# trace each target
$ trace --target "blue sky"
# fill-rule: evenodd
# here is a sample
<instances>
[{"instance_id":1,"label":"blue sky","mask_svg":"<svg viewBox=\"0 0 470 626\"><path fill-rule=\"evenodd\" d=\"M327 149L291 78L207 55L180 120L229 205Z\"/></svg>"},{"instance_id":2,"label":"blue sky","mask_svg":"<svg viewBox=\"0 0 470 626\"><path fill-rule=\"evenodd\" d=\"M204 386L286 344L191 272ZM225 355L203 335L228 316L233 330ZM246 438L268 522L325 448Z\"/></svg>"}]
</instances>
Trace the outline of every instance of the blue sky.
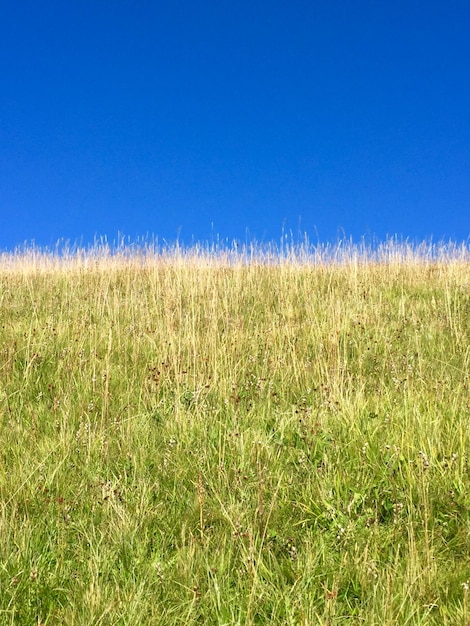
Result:
<instances>
[{"instance_id":1,"label":"blue sky","mask_svg":"<svg viewBox=\"0 0 470 626\"><path fill-rule=\"evenodd\" d=\"M59 238L87 243L104 234L112 239L120 232L131 238L153 234L161 240L207 240L217 234L222 238L277 240L283 231L306 232L313 240L334 241L342 233L352 237L397 235L419 240L424 238L466 240L470 234L470 7L469 1L430 2L309 0L238 1L44 0L4 3L0 24L0 249L11 249L33 239L38 245L53 245Z\"/></svg>"}]
</instances>

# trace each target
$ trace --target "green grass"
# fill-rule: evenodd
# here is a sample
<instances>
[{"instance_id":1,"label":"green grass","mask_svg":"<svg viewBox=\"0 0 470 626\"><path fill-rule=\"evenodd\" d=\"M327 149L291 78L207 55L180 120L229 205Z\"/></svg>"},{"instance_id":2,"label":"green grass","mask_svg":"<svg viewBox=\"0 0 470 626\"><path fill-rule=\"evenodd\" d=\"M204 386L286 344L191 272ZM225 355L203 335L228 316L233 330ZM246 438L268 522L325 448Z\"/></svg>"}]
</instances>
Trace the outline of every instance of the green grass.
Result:
<instances>
[{"instance_id":1,"label":"green grass","mask_svg":"<svg viewBox=\"0 0 470 626\"><path fill-rule=\"evenodd\" d=\"M470 458L470 267L467 254L432 257L391 247L384 258L374 259L347 251L339 261L290 257L275 260L206 254L143 255L75 254L62 259L50 254L3 255L0 264L0 624L95 625L342 625L470 625Z\"/></svg>"}]
</instances>

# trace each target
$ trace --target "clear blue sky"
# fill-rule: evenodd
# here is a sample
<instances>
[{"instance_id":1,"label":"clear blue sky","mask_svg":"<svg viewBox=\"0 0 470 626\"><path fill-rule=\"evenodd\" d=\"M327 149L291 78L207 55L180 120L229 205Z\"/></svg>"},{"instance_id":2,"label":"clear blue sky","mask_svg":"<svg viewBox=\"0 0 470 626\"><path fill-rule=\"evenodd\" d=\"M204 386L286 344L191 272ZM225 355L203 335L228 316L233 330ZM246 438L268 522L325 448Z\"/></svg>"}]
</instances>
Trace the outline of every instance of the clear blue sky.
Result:
<instances>
[{"instance_id":1,"label":"clear blue sky","mask_svg":"<svg viewBox=\"0 0 470 626\"><path fill-rule=\"evenodd\" d=\"M119 231L132 238L151 234L169 240L209 239L214 233L226 238L280 239L281 231L306 232L315 240L332 241L343 231L349 237L398 235L414 239L469 238L470 229L470 2L295 0L197 0L92 0L18 0L3 3L0 22L0 249L9 249L33 239L40 245L51 245L61 238L90 242L96 234L114 238Z\"/></svg>"}]
</instances>

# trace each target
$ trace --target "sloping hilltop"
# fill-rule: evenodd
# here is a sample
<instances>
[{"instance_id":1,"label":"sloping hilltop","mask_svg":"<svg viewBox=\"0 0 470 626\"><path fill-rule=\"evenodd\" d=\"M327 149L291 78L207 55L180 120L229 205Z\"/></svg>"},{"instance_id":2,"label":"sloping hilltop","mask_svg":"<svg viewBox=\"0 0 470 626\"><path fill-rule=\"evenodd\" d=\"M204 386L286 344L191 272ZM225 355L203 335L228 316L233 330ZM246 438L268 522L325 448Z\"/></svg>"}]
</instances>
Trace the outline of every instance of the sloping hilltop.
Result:
<instances>
[{"instance_id":1,"label":"sloping hilltop","mask_svg":"<svg viewBox=\"0 0 470 626\"><path fill-rule=\"evenodd\" d=\"M292 257L272 263L183 254L166 257L83 257L62 262L33 257L4 257L0 267L0 460L0 624L118 625L255 624L287 625L382 624L454 625L469 623L470 451L470 266L467 258L393 257L383 262L355 256L340 262L306 262Z\"/></svg>"}]
</instances>

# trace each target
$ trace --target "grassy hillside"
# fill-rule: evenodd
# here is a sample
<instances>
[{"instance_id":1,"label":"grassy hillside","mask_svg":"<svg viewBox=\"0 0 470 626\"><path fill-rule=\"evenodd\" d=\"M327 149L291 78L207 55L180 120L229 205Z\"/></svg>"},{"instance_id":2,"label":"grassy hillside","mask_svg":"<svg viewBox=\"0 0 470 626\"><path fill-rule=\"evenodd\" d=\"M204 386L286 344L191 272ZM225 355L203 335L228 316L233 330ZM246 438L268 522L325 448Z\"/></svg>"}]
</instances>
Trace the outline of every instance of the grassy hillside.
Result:
<instances>
[{"instance_id":1,"label":"grassy hillside","mask_svg":"<svg viewBox=\"0 0 470 626\"><path fill-rule=\"evenodd\" d=\"M0 624L94 625L281 624L451 625L470 624L469 588L470 584L470 268L468 255L433 258L399 251L376 261L352 253L338 263L290 257L275 261L181 253L162 257L79 255L63 260L44 255L4 255L0 263Z\"/></svg>"}]
</instances>

